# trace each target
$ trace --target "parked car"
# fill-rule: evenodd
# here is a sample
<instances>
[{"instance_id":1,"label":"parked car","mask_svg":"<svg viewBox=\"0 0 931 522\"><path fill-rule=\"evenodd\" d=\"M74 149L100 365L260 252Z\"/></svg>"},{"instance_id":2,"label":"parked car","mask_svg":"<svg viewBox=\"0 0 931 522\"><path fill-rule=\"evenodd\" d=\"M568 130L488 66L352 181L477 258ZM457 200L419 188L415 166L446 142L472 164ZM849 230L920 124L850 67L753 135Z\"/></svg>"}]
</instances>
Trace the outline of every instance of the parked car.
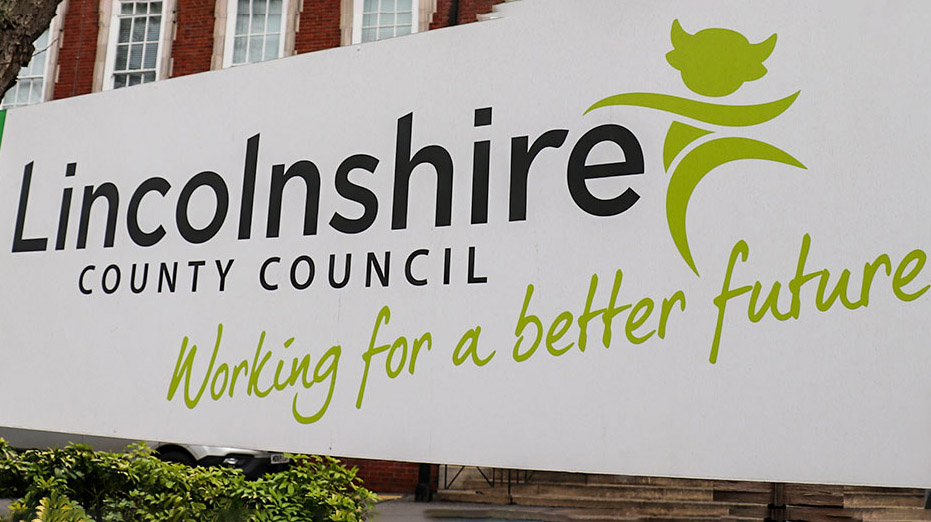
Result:
<instances>
[{"instance_id":1,"label":"parked car","mask_svg":"<svg viewBox=\"0 0 931 522\"><path fill-rule=\"evenodd\" d=\"M222 466L240 468L248 478L257 478L266 473L283 469L288 463L288 458L283 454L257 450L239 448L184 444L153 441L146 441L146 445L153 449L156 455L163 460L194 466ZM0 438L4 439L11 447L19 449L40 449L66 446L70 444L83 444L100 451L123 452L136 441L119 438L105 437L0 427Z\"/></svg>"}]
</instances>

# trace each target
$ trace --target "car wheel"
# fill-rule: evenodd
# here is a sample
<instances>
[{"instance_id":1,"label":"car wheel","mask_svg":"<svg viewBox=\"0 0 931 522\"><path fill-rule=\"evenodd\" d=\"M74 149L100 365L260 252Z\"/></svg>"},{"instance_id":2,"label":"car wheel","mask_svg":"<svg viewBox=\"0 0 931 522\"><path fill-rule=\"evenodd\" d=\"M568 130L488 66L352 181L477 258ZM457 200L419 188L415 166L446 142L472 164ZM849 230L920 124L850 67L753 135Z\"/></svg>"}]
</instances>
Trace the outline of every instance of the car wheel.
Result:
<instances>
[{"instance_id":1,"label":"car wheel","mask_svg":"<svg viewBox=\"0 0 931 522\"><path fill-rule=\"evenodd\" d=\"M195 462L191 455L182 450L172 449L158 453L158 458L166 462L181 463L190 466L194 466Z\"/></svg>"}]
</instances>

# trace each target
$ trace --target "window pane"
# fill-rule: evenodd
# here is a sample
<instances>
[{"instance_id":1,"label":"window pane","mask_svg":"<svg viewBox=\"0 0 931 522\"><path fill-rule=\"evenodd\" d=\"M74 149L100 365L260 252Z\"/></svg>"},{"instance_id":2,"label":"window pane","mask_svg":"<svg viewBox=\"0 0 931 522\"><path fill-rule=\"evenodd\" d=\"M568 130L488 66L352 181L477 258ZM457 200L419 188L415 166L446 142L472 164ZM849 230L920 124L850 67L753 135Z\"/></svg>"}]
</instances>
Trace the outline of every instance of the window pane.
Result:
<instances>
[{"instance_id":1,"label":"window pane","mask_svg":"<svg viewBox=\"0 0 931 522\"><path fill-rule=\"evenodd\" d=\"M393 27L383 27L378 29L378 39L390 38L394 36Z\"/></svg>"},{"instance_id":2,"label":"window pane","mask_svg":"<svg viewBox=\"0 0 931 522\"><path fill-rule=\"evenodd\" d=\"M31 94L29 103L37 103L43 101L43 96L44 78L36 78L31 81Z\"/></svg>"},{"instance_id":3,"label":"window pane","mask_svg":"<svg viewBox=\"0 0 931 522\"><path fill-rule=\"evenodd\" d=\"M156 67L157 51L157 44L146 44L145 48L144 59L144 63L143 68L148 69L153 69Z\"/></svg>"},{"instance_id":4,"label":"window pane","mask_svg":"<svg viewBox=\"0 0 931 522\"><path fill-rule=\"evenodd\" d=\"M116 51L116 59L114 69L117 71L121 71L126 70L127 66L128 54L128 46L122 45L118 45Z\"/></svg>"},{"instance_id":5,"label":"window pane","mask_svg":"<svg viewBox=\"0 0 931 522\"><path fill-rule=\"evenodd\" d=\"M18 99L19 83L17 83L9 90L3 99L3 108L14 107L19 106Z\"/></svg>"},{"instance_id":6,"label":"window pane","mask_svg":"<svg viewBox=\"0 0 931 522\"><path fill-rule=\"evenodd\" d=\"M9 90L0 102L3 108L23 106L44 101L45 73L45 66L47 62L47 50L50 38L49 31L45 30L33 43L34 51L29 62L20 68L16 82Z\"/></svg>"},{"instance_id":7,"label":"window pane","mask_svg":"<svg viewBox=\"0 0 931 522\"><path fill-rule=\"evenodd\" d=\"M16 106L16 98L17 84L10 88L5 95L2 100L2 104L0 104L0 108L6 109L11 108Z\"/></svg>"},{"instance_id":8,"label":"window pane","mask_svg":"<svg viewBox=\"0 0 931 522\"><path fill-rule=\"evenodd\" d=\"M248 40L247 37L242 36L234 38L233 64L238 64L245 63L246 59L247 44Z\"/></svg>"},{"instance_id":9,"label":"window pane","mask_svg":"<svg viewBox=\"0 0 931 522\"><path fill-rule=\"evenodd\" d=\"M402 11L410 11L411 9L411 0L397 0L397 11L401 12Z\"/></svg>"},{"instance_id":10,"label":"window pane","mask_svg":"<svg viewBox=\"0 0 931 522\"><path fill-rule=\"evenodd\" d=\"M268 16L267 29L265 30L269 33L278 33L282 32L281 24L282 20L280 14L273 14Z\"/></svg>"},{"instance_id":11,"label":"window pane","mask_svg":"<svg viewBox=\"0 0 931 522\"><path fill-rule=\"evenodd\" d=\"M280 15L282 12L282 0L270 0L269 5L268 12L271 14L276 14Z\"/></svg>"},{"instance_id":12,"label":"window pane","mask_svg":"<svg viewBox=\"0 0 931 522\"><path fill-rule=\"evenodd\" d=\"M42 55L38 54L34 54L30 61L26 64L21 66L18 75L20 77L33 76L37 68L35 67L37 60L42 58Z\"/></svg>"},{"instance_id":13,"label":"window pane","mask_svg":"<svg viewBox=\"0 0 931 522\"><path fill-rule=\"evenodd\" d=\"M153 16L149 18L147 30L146 41L151 42L157 42L159 37L159 33L161 20L161 16Z\"/></svg>"},{"instance_id":14,"label":"window pane","mask_svg":"<svg viewBox=\"0 0 931 522\"><path fill-rule=\"evenodd\" d=\"M133 18L132 38L132 42L141 42L145 40L145 33L146 25L145 18Z\"/></svg>"},{"instance_id":15,"label":"window pane","mask_svg":"<svg viewBox=\"0 0 931 522\"><path fill-rule=\"evenodd\" d=\"M367 13L376 12L378 9L378 0L365 0L364 5L364 12Z\"/></svg>"},{"instance_id":16,"label":"window pane","mask_svg":"<svg viewBox=\"0 0 931 522\"><path fill-rule=\"evenodd\" d=\"M158 48L161 36L162 10L162 1L145 2L139 1L121 4L121 14L119 18L118 41L113 54L114 65L113 87L118 88L135 85L148 81L157 79L158 57ZM120 72L135 71L129 74Z\"/></svg>"},{"instance_id":17,"label":"window pane","mask_svg":"<svg viewBox=\"0 0 931 522\"><path fill-rule=\"evenodd\" d=\"M252 15L264 15L266 12L266 0L253 0L252 7Z\"/></svg>"},{"instance_id":18,"label":"window pane","mask_svg":"<svg viewBox=\"0 0 931 522\"><path fill-rule=\"evenodd\" d=\"M392 12L391 14L383 13L380 18L379 23L379 27L393 27L395 24L395 16Z\"/></svg>"},{"instance_id":19,"label":"window pane","mask_svg":"<svg viewBox=\"0 0 931 522\"><path fill-rule=\"evenodd\" d=\"M376 29L363 29L362 34L362 42L368 42L376 40Z\"/></svg>"},{"instance_id":20,"label":"window pane","mask_svg":"<svg viewBox=\"0 0 931 522\"><path fill-rule=\"evenodd\" d=\"M398 13L396 20L396 24L399 28L403 26L411 27L412 23L412 13Z\"/></svg>"},{"instance_id":21,"label":"window pane","mask_svg":"<svg viewBox=\"0 0 931 522\"><path fill-rule=\"evenodd\" d=\"M47 52L43 46L43 48L36 48L41 51L36 54L34 54L27 69L29 75L40 75L44 74Z\"/></svg>"},{"instance_id":22,"label":"window pane","mask_svg":"<svg viewBox=\"0 0 931 522\"><path fill-rule=\"evenodd\" d=\"M363 27L375 27L377 24L377 19L378 15L374 13L370 14L363 14Z\"/></svg>"},{"instance_id":23,"label":"window pane","mask_svg":"<svg viewBox=\"0 0 931 522\"><path fill-rule=\"evenodd\" d=\"M251 63L257 62L262 60L263 52L263 36L251 36L249 40L248 61Z\"/></svg>"},{"instance_id":24,"label":"window pane","mask_svg":"<svg viewBox=\"0 0 931 522\"><path fill-rule=\"evenodd\" d=\"M389 12L393 12L395 9L395 0L381 0L381 6L380 10L382 13Z\"/></svg>"},{"instance_id":25,"label":"window pane","mask_svg":"<svg viewBox=\"0 0 931 522\"><path fill-rule=\"evenodd\" d=\"M253 14L251 22L250 34L260 34L265 32L265 22L266 18L264 14L259 15L257 14Z\"/></svg>"},{"instance_id":26,"label":"window pane","mask_svg":"<svg viewBox=\"0 0 931 522\"><path fill-rule=\"evenodd\" d=\"M132 18L124 18L120 20L119 24L118 43L128 43L130 39L132 24Z\"/></svg>"},{"instance_id":27,"label":"window pane","mask_svg":"<svg viewBox=\"0 0 931 522\"><path fill-rule=\"evenodd\" d=\"M49 45L49 39L50 37L48 28L39 37L34 43L34 45L36 52L40 52L46 49Z\"/></svg>"},{"instance_id":28,"label":"window pane","mask_svg":"<svg viewBox=\"0 0 931 522\"><path fill-rule=\"evenodd\" d=\"M264 59L266 60L273 59L278 57L279 35L275 34L267 37L265 44L265 48Z\"/></svg>"},{"instance_id":29,"label":"window pane","mask_svg":"<svg viewBox=\"0 0 931 522\"><path fill-rule=\"evenodd\" d=\"M396 36L408 35L411 34L411 28L408 24L408 26L400 26L396 28Z\"/></svg>"},{"instance_id":30,"label":"window pane","mask_svg":"<svg viewBox=\"0 0 931 522\"><path fill-rule=\"evenodd\" d=\"M130 53L129 65L128 70L137 70L141 68L143 55L144 46L141 44L135 44L131 46Z\"/></svg>"},{"instance_id":31,"label":"window pane","mask_svg":"<svg viewBox=\"0 0 931 522\"><path fill-rule=\"evenodd\" d=\"M249 21L249 15L243 12L239 12L236 17L236 22L235 35L242 35L247 34Z\"/></svg>"},{"instance_id":32,"label":"window pane","mask_svg":"<svg viewBox=\"0 0 931 522\"><path fill-rule=\"evenodd\" d=\"M30 81L28 80L20 80L17 85L18 85L16 96L16 104L20 105L24 105L28 104L28 99L30 91L29 85Z\"/></svg>"}]
</instances>

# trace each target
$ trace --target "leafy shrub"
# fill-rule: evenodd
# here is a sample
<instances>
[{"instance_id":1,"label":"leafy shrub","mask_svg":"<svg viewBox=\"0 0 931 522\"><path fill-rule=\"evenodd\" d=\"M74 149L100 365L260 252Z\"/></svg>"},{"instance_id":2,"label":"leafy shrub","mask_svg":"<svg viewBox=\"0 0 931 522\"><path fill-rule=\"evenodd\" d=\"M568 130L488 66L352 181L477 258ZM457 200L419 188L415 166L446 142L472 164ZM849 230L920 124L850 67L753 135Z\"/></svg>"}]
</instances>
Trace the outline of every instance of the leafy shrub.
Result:
<instances>
[{"instance_id":1,"label":"leafy shrub","mask_svg":"<svg viewBox=\"0 0 931 522\"><path fill-rule=\"evenodd\" d=\"M12 522L324 522L358 522L365 519L376 497L362 487L353 469L347 469L333 459L324 457L293 456L289 469L252 481L246 480L239 469L192 467L160 461L144 444L132 446L129 452L120 454L93 451L88 446L74 445L59 449L14 451L0 438L0 497L19 499L11 507Z\"/></svg>"}]
</instances>

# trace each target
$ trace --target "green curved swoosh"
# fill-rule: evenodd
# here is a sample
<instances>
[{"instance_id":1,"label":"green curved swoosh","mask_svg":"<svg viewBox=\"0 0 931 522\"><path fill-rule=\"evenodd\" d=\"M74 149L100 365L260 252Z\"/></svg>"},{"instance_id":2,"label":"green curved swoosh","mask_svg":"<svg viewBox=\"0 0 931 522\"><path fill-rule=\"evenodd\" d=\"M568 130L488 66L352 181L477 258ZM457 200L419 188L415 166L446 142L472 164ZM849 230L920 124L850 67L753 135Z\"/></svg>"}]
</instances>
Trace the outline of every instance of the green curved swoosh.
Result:
<instances>
[{"instance_id":1,"label":"green curved swoosh","mask_svg":"<svg viewBox=\"0 0 931 522\"><path fill-rule=\"evenodd\" d=\"M769 144L748 138L731 137L712 140L698 146L682 158L671 177L667 192L666 207L668 227L673 240L681 256L692 270L699 275L691 254L686 233L686 216L688 203L697 184L712 170L726 163L738 160L753 159L772 161L806 169L804 165L787 153Z\"/></svg>"},{"instance_id":2,"label":"green curved swoosh","mask_svg":"<svg viewBox=\"0 0 931 522\"><path fill-rule=\"evenodd\" d=\"M801 92L797 92L780 100L767 103L754 105L721 105L698 101L669 95L652 93L627 93L611 96L598 101L586 110L585 114L595 109L608 106L636 106L654 109L679 115L710 124L734 127L753 126L774 119L790 107Z\"/></svg>"},{"instance_id":3,"label":"green curved swoosh","mask_svg":"<svg viewBox=\"0 0 931 522\"><path fill-rule=\"evenodd\" d=\"M0 110L0 141L2 141L2 136L5 123L6 115L7 110L3 109L5 110Z\"/></svg>"}]
</instances>

